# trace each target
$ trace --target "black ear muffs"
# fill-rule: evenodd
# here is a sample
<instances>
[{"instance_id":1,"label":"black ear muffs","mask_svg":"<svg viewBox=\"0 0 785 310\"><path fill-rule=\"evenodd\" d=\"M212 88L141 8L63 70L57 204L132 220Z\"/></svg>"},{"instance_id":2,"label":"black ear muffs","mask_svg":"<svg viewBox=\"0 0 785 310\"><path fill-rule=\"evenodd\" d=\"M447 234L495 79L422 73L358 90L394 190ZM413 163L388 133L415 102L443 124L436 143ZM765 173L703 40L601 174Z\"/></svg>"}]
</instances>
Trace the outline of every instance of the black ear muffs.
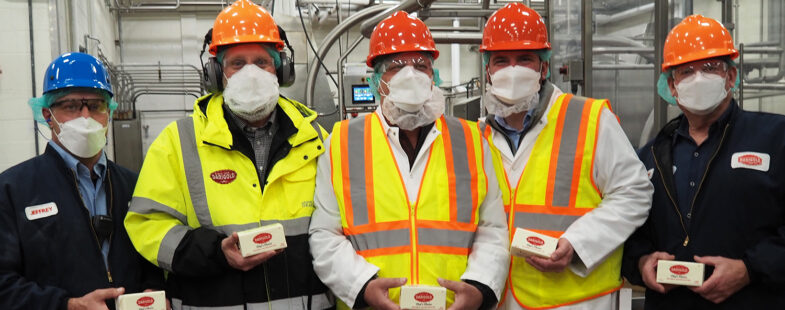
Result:
<instances>
[{"instance_id":1,"label":"black ear muffs","mask_svg":"<svg viewBox=\"0 0 785 310\"><path fill-rule=\"evenodd\" d=\"M292 85L295 81L295 73L294 52L293 48L289 42L286 35L285 31L279 25L278 28L281 39L285 42L286 47L289 49L289 55L284 51L278 52L281 60L281 66L278 68L276 68L276 73L280 87L287 87Z\"/></svg>"},{"instance_id":2,"label":"black ear muffs","mask_svg":"<svg viewBox=\"0 0 785 310\"><path fill-rule=\"evenodd\" d=\"M209 57L207 63L203 63L202 57L207 47L212 42L212 27L205 35L202 49L199 56L203 71L203 85L208 93L213 93L223 91L223 81L222 79L223 75L222 68L216 57Z\"/></svg>"}]
</instances>

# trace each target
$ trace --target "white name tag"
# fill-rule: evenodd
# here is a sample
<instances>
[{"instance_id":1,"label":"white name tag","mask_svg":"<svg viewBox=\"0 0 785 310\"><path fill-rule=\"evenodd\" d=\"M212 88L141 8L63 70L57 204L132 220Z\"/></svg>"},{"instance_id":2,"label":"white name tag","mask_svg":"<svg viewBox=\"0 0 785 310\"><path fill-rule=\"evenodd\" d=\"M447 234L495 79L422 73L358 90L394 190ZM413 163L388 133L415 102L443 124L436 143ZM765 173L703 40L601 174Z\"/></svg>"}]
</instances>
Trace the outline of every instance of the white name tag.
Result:
<instances>
[{"instance_id":1,"label":"white name tag","mask_svg":"<svg viewBox=\"0 0 785 310\"><path fill-rule=\"evenodd\" d=\"M743 168L756 170L763 171L768 171L770 164L770 156L769 154L753 152L737 152L732 155L731 164L731 168L735 169L738 168Z\"/></svg>"},{"instance_id":2,"label":"white name tag","mask_svg":"<svg viewBox=\"0 0 785 310\"><path fill-rule=\"evenodd\" d=\"M654 171L653 167L652 169L647 170L647 176L649 180L651 180L653 176Z\"/></svg>"},{"instance_id":3,"label":"white name tag","mask_svg":"<svg viewBox=\"0 0 785 310\"><path fill-rule=\"evenodd\" d=\"M44 204L26 207L25 212L28 220L34 220L55 215L58 213L58 208L54 202L50 202Z\"/></svg>"}]
</instances>

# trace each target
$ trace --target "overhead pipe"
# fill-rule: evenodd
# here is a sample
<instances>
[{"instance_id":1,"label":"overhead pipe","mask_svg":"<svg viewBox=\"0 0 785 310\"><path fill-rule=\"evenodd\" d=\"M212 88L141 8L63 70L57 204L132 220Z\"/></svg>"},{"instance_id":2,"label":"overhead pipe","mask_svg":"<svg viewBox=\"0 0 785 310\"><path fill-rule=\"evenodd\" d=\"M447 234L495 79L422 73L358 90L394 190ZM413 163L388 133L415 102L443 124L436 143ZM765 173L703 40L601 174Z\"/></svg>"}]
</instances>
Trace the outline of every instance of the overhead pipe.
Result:
<instances>
[{"instance_id":1,"label":"overhead pipe","mask_svg":"<svg viewBox=\"0 0 785 310\"><path fill-rule=\"evenodd\" d=\"M36 89L37 87L35 79L35 55L34 40L33 17L33 13L32 0L28 0L28 10L29 32L30 55L31 71L31 87L32 97L35 98L36 96ZM38 132L39 132L38 123L33 119L34 135L34 139L35 149L36 155L40 155L39 141Z\"/></svg>"},{"instance_id":2,"label":"overhead pipe","mask_svg":"<svg viewBox=\"0 0 785 310\"><path fill-rule=\"evenodd\" d=\"M419 10L426 7L436 0L404 0L395 6L391 7L384 11L372 17L365 20L361 25L361 32L364 37L369 38L374 28L380 21L398 11L405 11L409 13Z\"/></svg>"},{"instance_id":3,"label":"overhead pipe","mask_svg":"<svg viewBox=\"0 0 785 310\"><path fill-rule=\"evenodd\" d=\"M114 7L110 7L110 10L138 11L143 11L147 12L156 10L165 11L177 10L182 6L219 6L223 7L229 4L227 0L217 1L185 1L177 0L169 6L159 2L143 2L133 6L129 5L125 6L121 5L118 0L114 0Z\"/></svg>"}]
</instances>

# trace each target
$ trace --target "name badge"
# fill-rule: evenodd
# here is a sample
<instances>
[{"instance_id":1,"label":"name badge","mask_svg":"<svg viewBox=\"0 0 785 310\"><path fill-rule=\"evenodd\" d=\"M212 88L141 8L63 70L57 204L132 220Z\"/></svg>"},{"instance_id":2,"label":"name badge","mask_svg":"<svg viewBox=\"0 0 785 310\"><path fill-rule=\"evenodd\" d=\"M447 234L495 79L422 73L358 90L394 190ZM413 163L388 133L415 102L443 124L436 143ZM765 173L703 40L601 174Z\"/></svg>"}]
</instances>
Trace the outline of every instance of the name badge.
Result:
<instances>
[{"instance_id":1,"label":"name badge","mask_svg":"<svg viewBox=\"0 0 785 310\"><path fill-rule=\"evenodd\" d=\"M48 203L26 207L25 210L26 216L28 220L34 220L51 216L58 214L58 208L54 202L50 202Z\"/></svg>"},{"instance_id":2,"label":"name badge","mask_svg":"<svg viewBox=\"0 0 785 310\"><path fill-rule=\"evenodd\" d=\"M769 154L753 152L737 152L732 155L731 164L731 168L735 169L742 168L764 171L764 172L769 170L770 162L770 156Z\"/></svg>"}]
</instances>

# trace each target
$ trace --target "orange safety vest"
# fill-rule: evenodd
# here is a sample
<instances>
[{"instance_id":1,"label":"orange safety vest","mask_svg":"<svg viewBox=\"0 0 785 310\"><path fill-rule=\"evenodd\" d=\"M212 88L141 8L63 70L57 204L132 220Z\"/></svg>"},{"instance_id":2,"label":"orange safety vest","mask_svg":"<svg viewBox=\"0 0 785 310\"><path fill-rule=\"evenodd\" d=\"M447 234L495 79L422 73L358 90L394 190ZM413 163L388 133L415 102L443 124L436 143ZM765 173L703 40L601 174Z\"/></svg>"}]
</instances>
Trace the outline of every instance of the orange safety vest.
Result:
<instances>
[{"instance_id":1,"label":"orange safety vest","mask_svg":"<svg viewBox=\"0 0 785 310\"><path fill-rule=\"evenodd\" d=\"M364 117L338 123L333 130L330 150L332 170L332 181L340 212L343 231L358 254L379 268L378 276L388 278L408 278L408 284L438 285L437 278L458 281L465 270L479 220L479 206L484 200L488 188L483 162L482 136L475 123L450 117L440 117L434 125L441 133L429 149L428 160L416 201L410 202L393 153L378 115L373 113ZM397 303L401 289L391 289L389 297ZM452 304L455 295L448 290L447 303Z\"/></svg>"},{"instance_id":2,"label":"orange safety vest","mask_svg":"<svg viewBox=\"0 0 785 310\"><path fill-rule=\"evenodd\" d=\"M511 189L500 152L493 142L490 125L481 129L489 142L496 173L509 222L511 241L516 227L522 228L559 238L572 223L598 206L603 197L594 182L592 174L600 116L604 108L610 109L609 102L603 99L594 99L562 94L553 104L547 116L547 123L537 138L529 159L516 187ZM512 256L507 286L511 289L518 304L528 309L547 309L576 303L614 292L623 285L620 273L622 252L620 247L585 278L577 275L568 269L558 273L543 273L531 266L523 258Z\"/></svg>"}]
</instances>

